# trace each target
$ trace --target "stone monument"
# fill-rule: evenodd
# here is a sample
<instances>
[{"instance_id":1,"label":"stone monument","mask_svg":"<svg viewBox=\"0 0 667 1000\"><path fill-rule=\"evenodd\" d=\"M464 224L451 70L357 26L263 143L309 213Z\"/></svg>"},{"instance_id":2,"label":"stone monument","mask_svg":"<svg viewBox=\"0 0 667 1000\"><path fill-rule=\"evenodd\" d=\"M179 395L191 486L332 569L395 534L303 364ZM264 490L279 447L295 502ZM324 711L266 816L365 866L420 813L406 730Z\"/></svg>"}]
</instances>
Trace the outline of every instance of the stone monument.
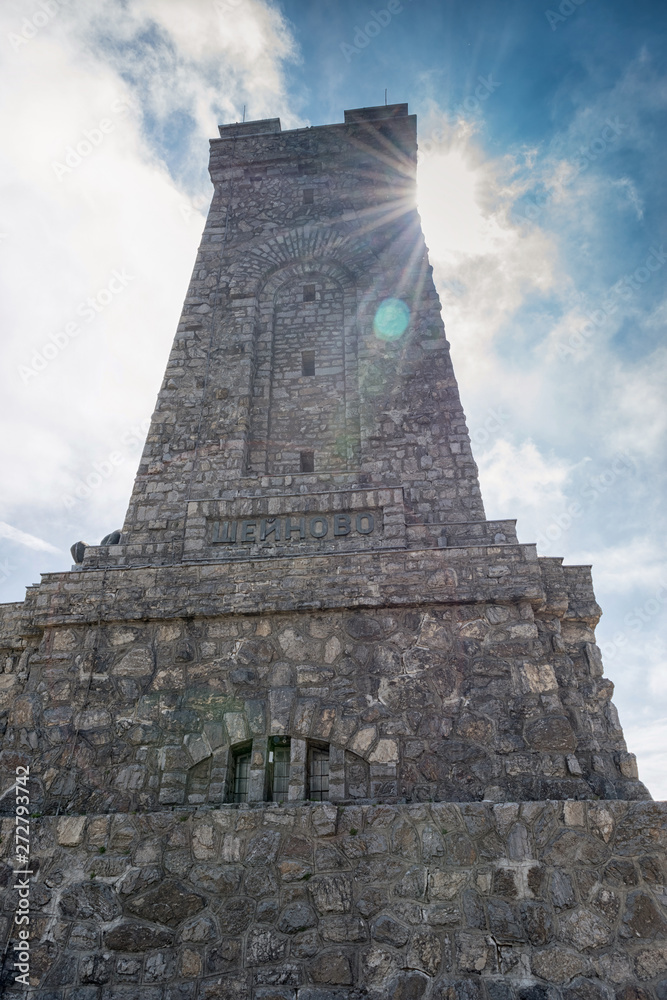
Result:
<instances>
[{"instance_id":1,"label":"stone monument","mask_svg":"<svg viewBox=\"0 0 667 1000\"><path fill-rule=\"evenodd\" d=\"M400 104L346 111L344 123L282 132L279 118L223 126L211 146L212 203L122 531L109 533L98 547L76 543L72 571L45 575L21 603L0 606L3 833L4 996L56 1000L380 1000L666 1000L665 807L651 801L625 743L593 634L599 615L588 566L566 566L517 541L514 521L487 520L415 202L416 119Z\"/></svg>"}]
</instances>

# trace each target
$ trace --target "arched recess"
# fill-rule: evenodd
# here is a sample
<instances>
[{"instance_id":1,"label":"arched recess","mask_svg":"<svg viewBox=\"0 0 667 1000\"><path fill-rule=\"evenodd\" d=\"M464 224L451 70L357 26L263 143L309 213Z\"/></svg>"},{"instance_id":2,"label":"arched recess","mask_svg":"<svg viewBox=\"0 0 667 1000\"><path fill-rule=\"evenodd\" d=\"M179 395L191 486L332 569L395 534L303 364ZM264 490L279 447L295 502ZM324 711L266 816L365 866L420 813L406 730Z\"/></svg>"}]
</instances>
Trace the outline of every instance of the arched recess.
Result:
<instances>
[{"instance_id":1,"label":"arched recess","mask_svg":"<svg viewBox=\"0 0 667 1000\"><path fill-rule=\"evenodd\" d=\"M356 326L356 285L349 271L331 259L309 257L288 264L274 271L264 283L259 293L255 337L254 367L251 394L250 434L247 452L247 471L257 474L292 474L310 470L301 467L302 455L313 453L313 472L354 470L358 468L360 456L359 396ZM306 355L312 362L312 371L306 372Z\"/></svg>"},{"instance_id":2,"label":"arched recess","mask_svg":"<svg viewBox=\"0 0 667 1000\"><path fill-rule=\"evenodd\" d=\"M183 756L178 747L168 748L171 753L161 753L159 800L164 805L192 805L273 801L338 801L367 799L372 793L370 767L367 755L360 755L327 740L288 734L260 736L225 744L197 760L186 770L182 769ZM276 751L279 746L287 750L283 757L283 782L278 788ZM200 734L190 734L190 741L186 740L186 747L203 746ZM169 764L181 765L173 769ZM327 767L322 767L324 756Z\"/></svg>"}]
</instances>

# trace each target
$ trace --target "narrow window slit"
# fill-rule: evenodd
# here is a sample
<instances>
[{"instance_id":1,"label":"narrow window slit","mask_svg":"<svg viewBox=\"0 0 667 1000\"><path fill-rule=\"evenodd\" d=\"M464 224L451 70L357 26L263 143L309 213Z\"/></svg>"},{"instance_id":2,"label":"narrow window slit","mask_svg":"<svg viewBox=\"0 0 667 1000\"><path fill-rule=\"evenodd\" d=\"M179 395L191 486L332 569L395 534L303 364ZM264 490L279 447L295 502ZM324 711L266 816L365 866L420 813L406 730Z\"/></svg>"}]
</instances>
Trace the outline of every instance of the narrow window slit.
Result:
<instances>
[{"instance_id":1,"label":"narrow window slit","mask_svg":"<svg viewBox=\"0 0 667 1000\"><path fill-rule=\"evenodd\" d=\"M250 772L251 752L247 750L235 754L233 764L234 768L233 783L233 801L237 803L243 803L248 801L248 792Z\"/></svg>"},{"instance_id":2,"label":"narrow window slit","mask_svg":"<svg viewBox=\"0 0 667 1000\"><path fill-rule=\"evenodd\" d=\"M303 473L314 472L314 451L300 451L300 471Z\"/></svg>"},{"instance_id":3,"label":"narrow window slit","mask_svg":"<svg viewBox=\"0 0 667 1000\"><path fill-rule=\"evenodd\" d=\"M315 284L307 284L303 286L303 302L314 302L316 299L316 288Z\"/></svg>"},{"instance_id":4,"label":"narrow window slit","mask_svg":"<svg viewBox=\"0 0 667 1000\"><path fill-rule=\"evenodd\" d=\"M271 776L270 784L272 801L282 801L288 798L290 771L290 737L274 737L272 741L272 748L270 752Z\"/></svg>"},{"instance_id":5,"label":"narrow window slit","mask_svg":"<svg viewBox=\"0 0 667 1000\"><path fill-rule=\"evenodd\" d=\"M309 752L308 780L309 780L308 796L310 800L319 801L326 801L329 797L329 748L311 746Z\"/></svg>"},{"instance_id":6,"label":"narrow window slit","mask_svg":"<svg viewBox=\"0 0 667 1000\"><path fill-rule=\"evenodd\" d=\"M306 205L310 205L314 204L314 188L305 188L303 191L303 203Z\"/></svg>"},{"instance_id":7,"label":"narrow window slit","mask_svg":"<svg viewBox=\"0 0 667 1000\"><path fill-rule=\"evenodd\" d=\"M313 350L302 351L302 376L315 376L315 351Z\"/></svg>"}]
</instances>

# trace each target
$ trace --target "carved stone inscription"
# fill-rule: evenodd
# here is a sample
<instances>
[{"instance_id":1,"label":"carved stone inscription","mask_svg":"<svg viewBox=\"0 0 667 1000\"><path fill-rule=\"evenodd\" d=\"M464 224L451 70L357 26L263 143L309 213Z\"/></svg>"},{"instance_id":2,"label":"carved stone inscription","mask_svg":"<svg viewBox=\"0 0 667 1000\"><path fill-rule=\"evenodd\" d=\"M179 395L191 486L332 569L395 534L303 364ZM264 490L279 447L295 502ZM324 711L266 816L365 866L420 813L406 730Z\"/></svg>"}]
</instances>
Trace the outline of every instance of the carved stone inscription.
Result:
<instances>
[{"instance_id":1,"label":"carved stone inscription","mask_svg":"<svg viewBox=\"0 0 667 1000\"><path fill-rule=\"evenodd\" d=\"M211 543L225 545L290 543L311 540L334 539L357 535L366 536L372 534L376 527L376 516L369 512L351 513L319 514L302 514L272 518L258 518L227 520L216 520L212 522Z\"/></svg>"}]
</instances>

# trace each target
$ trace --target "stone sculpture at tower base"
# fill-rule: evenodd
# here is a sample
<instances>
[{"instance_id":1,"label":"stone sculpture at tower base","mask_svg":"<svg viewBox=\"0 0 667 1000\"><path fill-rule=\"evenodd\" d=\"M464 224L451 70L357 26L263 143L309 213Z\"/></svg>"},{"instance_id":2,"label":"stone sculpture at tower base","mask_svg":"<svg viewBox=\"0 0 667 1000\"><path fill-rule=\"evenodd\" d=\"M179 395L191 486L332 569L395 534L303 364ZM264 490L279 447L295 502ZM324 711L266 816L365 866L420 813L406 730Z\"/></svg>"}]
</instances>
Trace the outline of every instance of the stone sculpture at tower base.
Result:
<instances>
[{"instance_id":1,"label":"stone sculpture at tower base","mask_svg":"<svg viewBox=\"0 0 667 1000\"><path fill-rule=\"evenodd\" d=\"M562 1000L667 1000L666 804L651 801L625 743L593 632L600 616L588 566L569 567L518 542L514 522L487 520L414 200L415 122L404 105L346 111L344 124L282 133L278 119L224 126L212 146L213 202L123 529L97 546L78 545L72 571L45 575L21 603L0 606L0 679L3 942L2 996L43 1000Z\"/></svg>"}]
</instances>

